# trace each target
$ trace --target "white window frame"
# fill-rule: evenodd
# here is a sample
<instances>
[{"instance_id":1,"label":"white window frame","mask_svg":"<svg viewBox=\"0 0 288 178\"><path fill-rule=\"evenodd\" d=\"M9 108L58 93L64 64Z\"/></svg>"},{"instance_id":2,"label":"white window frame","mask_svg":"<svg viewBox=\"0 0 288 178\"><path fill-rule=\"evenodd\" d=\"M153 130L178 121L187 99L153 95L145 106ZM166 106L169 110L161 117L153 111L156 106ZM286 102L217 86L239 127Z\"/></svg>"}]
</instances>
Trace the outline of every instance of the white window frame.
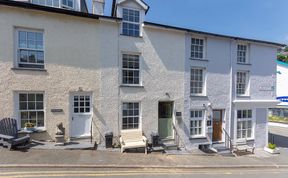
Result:
<instances>
[{"instance_id":1,"label":"white window frame","mask_svg":"<svg viewBox=\"0 0 288 178\"><path fill-rule=\"evenodd\" d=\"M120 123L121 127L121 130L140 130L142 129L142 106L140 101L122 101L121 104L121 113L120 111L121 115L121 119ZM138 103L139 107L138 120L138 128L130 128L132 129L126 128L124 129L123 127L124 121L123 123L123 118L126 117L128 118L131 117L129 118L134 117L138 117L134 115L132 116L124 116L123 114L123 110L124 108L123 107L125 103L135 103L133 104ZM128 120L127 123L129 123Z\"/></svg>"},{"instance_id":2,"label":"white window frame","mask_svg":"<svg viewBox=\"0 0 288 178\"><path fill-rule=\"evenodd\" d=\"M43 111L44 117L44 126L38 127L34 127L38 130L45 130L46 126L46 103L45 105L46 97L45 92L37 91L19 91L15 92L15 105L16 103L15 110L17 117L18 124L18 129L24 130L23 129L25 128L21 128L21 111L25 111L30 112L28 111L32 112ZM21 110L20 107L20 94L42 94L43 96L43 109L35 110L29 110L27 107L27 110Z\"/></svg>"},{"instance_id":3,"label":"white window frame","mask_svg":"<svg viewBox=\"0 0 288 178\"><path fill-rule=\"evenodd\" d=\"M121 84L119 85L126 86L133 86L137 87L138 86L142 86L142 82L141 71L142 62L141 58L142 58L140 53L134 52L122 52L121 55L120 70L121 68L120 75L121 79L120 80ZM139 71L139 83L137 84L127 84L123 82L123 77L124 79L123 72L124 70L133 71ZM123 63L124 55L138 56L139 62L139 69L133 69L125 68L123 67Z\"/></svg>"},{"instance_id":4,"label":"white window frame","mask_svg":"<svg viewBox=\"0 0 288 178\"><path fill-rule=\"evenodd\" d=\"M194 110L190 110L190 114L189 127L190 138L201 138L205 137L206 129L206 123L205 114L206 114L205 110L198 109L196 110L192 109ZM191 129L195 129L195 128L197 129L201 128L202 133L198 133L194 135L192 135ZM201 127L199 127L199 126L198 124L196 128L195 126L192 128L191 123L191 121L201 122ZM192 112L194 112L194 117L192 117ZM195 114L198 113L197 115L198 115L196 118ZM201 116L199 116L199 114L201 111Z\"/></svg>"},{"instance_id":5,"label":"white window frame","mask_svg":"<svg viewBox=\"0 0 288 178\"><path fill-rule=\"evenodd\" d=\"M57 5L54 4L54 0L50 0L52 1L52 5L50 5L48 4L48 0L42 0L46 2L44 4L40 4L40 0L31 0L31 3L38 5L42 5L50 7L62 8L71 9L75 9L75 0L70 0L68 1L72 1L73 5L72 7L69 6L64 4L63 1L64 0L58 0L58 1Z\"/></svg>"},{"instance_id":6,"label":"white window frame","mask_svg":"<svg viewBox=\"0 0 288 178\"><path fill-rule=\"evenodd\" d=\"M236 140L254 140L255 136L255 115L256 113L254 109L246 109L240 108L242 109L236 109L235 112L235 116L236 120L235 125L235 136ZM251 137L248 137L248 123L247 124L247 128L243 129L244 128L239 129L241 130L240 136L241 135L240 139L239 137L238 139L238 122L249 122L250 120L251 122ZM245 117L244 119L243 115L243 111L247 112L247 116L248 116L248 111L251 111L251 117ZM241 118L238 118L238 111L241 111L242 113L242 114ZM246 136L244 139L242 136L242 133L244 131L246 132Z\"/></svg>"},{"instance_id":7,"label":"white window frame","mask_svg":"<svg viewBox=\"0 0 288 178\"><path fill-rule=\"evenodd\" d=\"M193 35L190 39L190 58L193 60L205 60L206 58L206 38L194 36ZM199 47L203 47L202 56L202 58L198 57L195 57L195 54L193 58L192 56L192 45ZM203 41L203 45L198 45L192 44L192 39L198 40L202 40ZM196 53L195 50L194 53Z\"/></svg>"},{"instance_id":8,"label":"white window frame","mask_svg":"<svg viewBox=\"0 0 288 178\"><path fill-rule=\"evenodd\" d=\"M250 77L249 73L250 75L249 71L237 71L236 76L236 95L239 96L249 96L250 92L249 94L250 82ZM238 89L240 90L238 85L240 85L243 83L239 83L238 80L238 74L245 74L245 93L240 93L239 94Z\"/></svg>"},{"instance_id":9,"label":"white window frame","mask_svg":"<svg viewBox=\"0 0 288 178\"><path fill-rule=\"evenodd\" d=\"M250 60L249 62L249 45L247 44L242 43L238 43L237 46L237 63L240 64L249 64ZM243 56L239 56L239 52L245 52L245 56L244 57L245 57L245 61L242 61L238 60L242 57L243 58ZM240 50L239 49L240 46L244 46L246 47L246 51Z\"/></svg>"},{"instance_id":10,"label":"white window frame","mask_svg":"<svg viewBox=\"0 0 288 178\"><path fill-rule=\"evenodd\" d=\"M190 69L190 96L206 96L206 68L197 67L193 67L193 65ZM198 70L202 70L202 92L200 93L192 93L192 71L193 69Z\"/></svg>"},{"instance_id":11,"label":"white window frame","mask_svg":"<svg viewBox=\"0 0 288 178\"><path fill-rule=\"evenodd\" d=\"M32 69L45 69L46 60L45 59L45 34L43 30L32 29L28 28L17 28L16 26L15 31L15 62L14 66L17 68ZM19 45L19 32L22 31L28 33L30 32L35 33L42 33L43 37L43 48L41 49L25 48L21 48ZM43 63L34 63L24 62L20 62L20 50L35 51L43 52ZM21 64L40 66L42 67L22 67L18 66ZM25 40L28 41L28 39Z\"/></svg>"},{"instance_id":12,"label":"white window frame","mask_svg":"<svg viewBox=\"0 0 288 178\"><path fill-rule=\"evenodd\" d=\"M141 23L141 11L139 9L129 8L131 7L127 8L129 7L124 7L121 9L122 17L121 30L121 34L127 36L133 37L141 37L141 28L142 30ZM136 35L134 36L134 35L124 34L124 26L123 24L126 23L135 25L139 25L139 35L137 36ZM135 22L124 20L123 15L124 17L124 10L133 11L135 11L139 12L139 22Z\"/></svg>"},{"instance_id":13,"label":"white window frame","mask_svg":"<svg viewBox=\"0 0 288 178\"><path fill-rule=\"evenodd\" d=\"M92 94L88 93L81 92L79 93L73 93L72 100L73 103L72 112L73 115L91 115L93 113L92 110L93 109L92 104ZM86 112L86 110L88 107L86 106L86 102L87 102L85 97L89 97L89 106L90 104L89 108L89 112ZM84 97L84 106L82 107L80 105L80 97ZM74 101L75 96L78 96L79 97L78 102L78 106L75 106L75 99ZM80 112L80 109L83 108L84 108L84 112ZM78 110L78 112L75 112L75 108L79 109Z\"/></svg>"},{"instance_id":14,"label":"white window frame","mask_svg":"<svg viewBox=\"0 0 288 178\"><path fill-rule=\"evenodd\" d=\"M72 3L72 7L70 6L68 6L68 4L67 5L63 3L63 0L59 0L61 1L61 6L64 8L70 9L74 9L75 7L75 1L74 0L67 0L67 2L68 3L68 1L71 1Z\"/></svg>"}]
</instances>

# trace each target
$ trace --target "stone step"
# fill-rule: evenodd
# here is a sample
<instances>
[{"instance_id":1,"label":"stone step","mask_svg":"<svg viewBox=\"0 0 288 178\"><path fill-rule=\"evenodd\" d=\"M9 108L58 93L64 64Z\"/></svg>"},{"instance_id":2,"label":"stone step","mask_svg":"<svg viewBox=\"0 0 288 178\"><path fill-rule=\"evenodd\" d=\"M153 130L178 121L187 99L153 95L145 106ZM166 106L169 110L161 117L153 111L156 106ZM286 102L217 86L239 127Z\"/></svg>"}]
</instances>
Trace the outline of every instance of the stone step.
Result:
<instances>
[{"instance_id":1,"label":"stone step","mask_svg":"<svg viewBox=\"0 0 288 178\"><path fill-rule=\"evenodd\" d=\"M178 150L179 149L177 145L174 143L164 143L162 144L165 150Z\"/></svg>"}]
</instances>

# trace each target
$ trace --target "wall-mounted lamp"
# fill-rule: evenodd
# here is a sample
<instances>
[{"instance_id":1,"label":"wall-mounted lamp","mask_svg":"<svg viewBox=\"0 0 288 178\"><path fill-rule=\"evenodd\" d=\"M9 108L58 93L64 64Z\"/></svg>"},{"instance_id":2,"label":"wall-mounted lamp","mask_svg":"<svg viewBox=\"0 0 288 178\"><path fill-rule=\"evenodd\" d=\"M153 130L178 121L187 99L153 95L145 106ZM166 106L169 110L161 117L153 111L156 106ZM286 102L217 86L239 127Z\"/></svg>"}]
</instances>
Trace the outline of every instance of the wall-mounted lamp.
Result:
<instances>
[{"instance_id":1,"label":"wall-mounted lamp","mask_svg":"<svg viewBox=\"0 0 288 178\"><path fill-rule=\"evenodd\" d=\"M81 87L79 87L78 90L78 92L83 92L83 88Z\"/></svg>"}]
</instances>

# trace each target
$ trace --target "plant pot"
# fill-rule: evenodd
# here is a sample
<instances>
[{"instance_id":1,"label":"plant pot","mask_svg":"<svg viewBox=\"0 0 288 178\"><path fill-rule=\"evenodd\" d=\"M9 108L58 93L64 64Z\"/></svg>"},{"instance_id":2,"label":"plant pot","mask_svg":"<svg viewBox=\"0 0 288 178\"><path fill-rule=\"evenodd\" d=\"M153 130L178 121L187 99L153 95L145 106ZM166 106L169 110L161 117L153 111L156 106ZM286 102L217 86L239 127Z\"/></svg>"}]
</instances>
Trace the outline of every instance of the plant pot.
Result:
<instances>
[{"instance_id":1,"label":"plant pot","mask_svg":"<svg viewBox=\"0 0 288 178\"><path fill-rule=\"evenodd\" d=\"M278 148L272 149L271 149L267 147L265 147L264 150L265 151L271 154L280 154L280 150Z\"/></svg>"}]
</instances>

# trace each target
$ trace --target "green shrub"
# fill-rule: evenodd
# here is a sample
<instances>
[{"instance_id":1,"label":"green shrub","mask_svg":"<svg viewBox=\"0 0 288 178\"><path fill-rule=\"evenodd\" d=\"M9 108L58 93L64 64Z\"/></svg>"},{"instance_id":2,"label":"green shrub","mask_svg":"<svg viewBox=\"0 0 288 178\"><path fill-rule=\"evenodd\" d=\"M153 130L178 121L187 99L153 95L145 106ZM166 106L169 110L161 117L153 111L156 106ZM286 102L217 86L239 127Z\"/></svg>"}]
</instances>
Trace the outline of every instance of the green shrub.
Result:
<instances>
[{"instance_id":1,"label":"green shrub","mask_svg":"<svg viewBox=\"0 0 288 178\"><path fill-rule=\"evenodd\" d=\"M268 149L269 148L274 150L276 148L276 144L269 143L268 145Z\"/></svg>"}]
</instances>

